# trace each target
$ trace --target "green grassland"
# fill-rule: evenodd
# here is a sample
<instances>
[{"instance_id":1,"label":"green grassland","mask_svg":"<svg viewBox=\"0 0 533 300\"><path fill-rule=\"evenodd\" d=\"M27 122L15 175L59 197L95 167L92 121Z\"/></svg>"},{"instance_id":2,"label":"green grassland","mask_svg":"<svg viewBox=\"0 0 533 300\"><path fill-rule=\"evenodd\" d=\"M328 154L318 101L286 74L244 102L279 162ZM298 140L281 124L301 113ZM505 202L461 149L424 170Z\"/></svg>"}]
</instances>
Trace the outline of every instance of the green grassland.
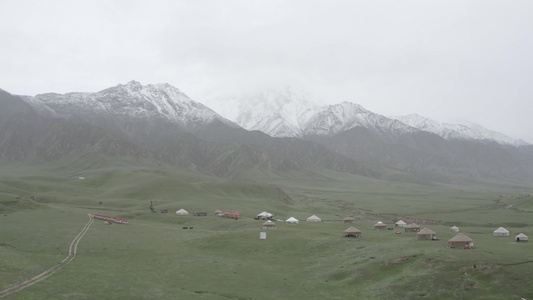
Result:
<instances>
[{"instance_id":1,"label":"green grassland","mask_svg":"<svg viewBox=\"0 0 533 300\"><path fill-rule=\"evenodd\" d=\"M533 242L515 243L514 236L520 232L533 236L533 198L515 195L532 191L526 187L494 183L438 184L403 177L399 180L382 180L321 170L281 175L253 170L247 181L233 181L216 178L195 170L178 170L146 161L133 163L130 159L112 160L107 157L92 157L89 162L65 161L61 164L41 164L33 168L7 164L0 172L0 290L30 278L58 263L68 255L68 246L89 220L88 212L129 219L128 225L106 225L100 220L95 221L78 246L77 258L50 277L5 299L429 299L508 299L533 298L529 275L533 267ZM372 225L380 220L390 225L397 219L416 221L437 232L438 241L416 241L414 233L395 233L399 229L375 231ZM262 222L252 218L264 209L283 219L293 216L301 221L297 226L277 222L277 229L267 231L267 240L259 240ZM474 239L475 250L447 249L447 240L456 235L448 229L453 225L460 226L461 232ZM342 233L350 225L362 230L363 239L342 238ZM213 216L216 209L242 212L240 220ZM492 231L501 225L511 231L511 237L492 237ZM304 220L314 213L326 221L320 223L309 223ZM150 201L158 210L166 208L169 214L149 213ZM183 207L192 214L178 217L173 212ZM345 224L340 221L347 216L355 216L355 224ZM193 217L192 211L208 211L208 217ZM391 171L389 179L398 175Z\"/></svg>"}]
</instances>

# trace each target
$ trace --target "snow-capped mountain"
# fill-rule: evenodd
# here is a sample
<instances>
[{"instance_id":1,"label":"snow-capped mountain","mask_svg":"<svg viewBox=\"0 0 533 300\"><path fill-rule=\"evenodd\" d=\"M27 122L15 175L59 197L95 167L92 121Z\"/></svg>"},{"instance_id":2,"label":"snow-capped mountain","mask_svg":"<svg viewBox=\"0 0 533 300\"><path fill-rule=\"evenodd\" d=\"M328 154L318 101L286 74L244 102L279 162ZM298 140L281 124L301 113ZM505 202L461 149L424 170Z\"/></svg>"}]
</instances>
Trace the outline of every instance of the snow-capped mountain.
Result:
<instances>
[{"instance_id":1,"label":"snow-capped mountain","mask_svg":"<svg viewBox=\"0 0 533 300\"><path fill-rule=\"evenodd\" d=\"M37 95L34 97L26 96L22 98L41 113L73 119L79 118L83 120L90 119L94 120L101 116L114 116L120 118L124 117L147 120L152 119L158 119L186 127L191 128L202 124L209 123L216 119L228 124L232 123L202 104L192 100L178 89L168 84L149 84L144 86L135 81L131 81L124 85L122 84L94 93L82 93L76 92L64 94L49 93Z\"/></svg>"},{"instance_id":2,"label":"snow-capped mountain","mask_svg":"<svg viewBox=\"0 0 533 300\"><path fill-rule=\"evenodd\" d=\"M334 135L358 127L362 127L397 136L402 134L423 131L436 134L446 139L475 140L489 140L500 144L516 146L529 145L524 140L515 139L473 123L463 124L454 124L442 123L416 115L387 117L367 110L360 105L348 102L343 102L339 104L324 106L318 106L309 101L310 96L302 96L288 89L278 92L270 92L240 99L238 107L239 111L235 120L237 124L248 130L258 130L275 137L293 137Z\"/></svg>"},{"instance_id":3,"label":"snow-capped mountain","mask_svg":"<svg viewBox=\"0 0 533 300\"><path fill-rule=\"evenodd\" d=\"M436 134L446 139L473 140L487 140L497 142L497 143L515 146L529 145L526 142L520 139L515 139L494 131L485 128L480 125L472 123L464 124L457 124L443 123L414 114L402 116L392 116L391 118L398 120L413 127Z\"/></svg>"},{"instance_id":4,"label":"snow-capped mountain","mask_svg":"<svg viewBox=\"0 0 533 300\"><path fill-rule=\"evenodd\" d=\"M303 135L330 135L340 133L356 127L361 127L378 130L383 133L390 133L394 135L399 135L403 133L413 132L419 130L393 119L388 118L365 109L360 105L348 102L343 102L339 104L322 107L305 122L305 126L302 131Z\"/></svg>"},{"instance_id":5,"label":"snow-capped mountain","mask_svg":"<svg viewBox=\"0 0 533 300\"><path fill-rule=\"evenodd\" d=\"M275 137L300 137L308 135L330 135L342 132L358 126L376 129L382 132L389 132L397 134L404 132L412 132L417 130L398 121L369 111L357 104L346 102L334 105L322 106L317 106L310 101L308 96L303 96L288 89L279 92L270 92L240 99L238 115L235 120L237 124L248 130L258 130Z\"/></svg>"},{"instance_id":6,"label":"snow-capped mountain","mask_svg":"<svg viewBox=\"0 0 533 300\"><path fill-rule=\"evenodd\" d=\"M244 97L238 99L238 114L235 119L235 123L248 130L258 130L275 137L289 137L300 136L306 121L317 112L318 107L306 96L300 93L296 93L290 89L287 88L280 91L269 91L261 93L257 95Z\"/></svg>"}]
</instances>

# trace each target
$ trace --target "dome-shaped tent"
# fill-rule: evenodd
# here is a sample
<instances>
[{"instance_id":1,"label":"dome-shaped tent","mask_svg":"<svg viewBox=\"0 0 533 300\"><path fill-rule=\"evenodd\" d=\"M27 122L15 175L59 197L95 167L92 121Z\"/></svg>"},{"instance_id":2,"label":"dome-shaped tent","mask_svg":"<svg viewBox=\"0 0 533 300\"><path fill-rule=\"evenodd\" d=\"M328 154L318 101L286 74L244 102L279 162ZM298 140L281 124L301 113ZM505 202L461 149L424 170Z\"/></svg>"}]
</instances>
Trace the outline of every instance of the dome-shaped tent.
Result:
<instances>
[{"instance_id":1,"label":"dome-shaped tent","mask_svg":"<svg viewBox=\"0 0 533 300\"><path fill-rule=\"evenodd\" d=\"M406 222L402 221L404 220L400 220L395 223L395 227L405 227L407 226Z\"/></svg>"},{"instance_id":2,"label":"dome-shaped tent","mask_svg":"<svg viewBox=\"0 0 533 300\"><path fill-rule=\"evenodd\" d=\"M295 218L293 217L291 217L285 221L287 225L288 224L299 224L299 220L298 220Z\"/></svg>"},{"instance_id":3,"label":"dome-shaped tent","mask_svg":"<svg viewBox=\"0 0 533 300\"><path fill-rule=\"evenodd\" d=\"M420 227L416 224L414 223L413 223L409 224L409 225L405 227L405 232L416 232L420 231Z\"/></svg>"},{"instance_id":4,"label":"dome-shaped tent","mask_svg":"<svg viewBox=\"0 0 533 300\"><path fill-rule=\"evenodd\" d=\"M351 237L358 238L362 238L362 234L360 230L352 226L351 226L345 230L344 231L344 237Z\"/></svg>"},{"instance_id":5,"label":"dome-shaped tent","mask_svg":"<svg viewBox=\"0 0 533 300\"><path fill-rule=\"evenodd\" d=\"M497 228L499 229L494 230L493 235L493 236L500 237L505 237L510 235L510 232L506 229L502 227Z\"/></svg>"},{"instance_id":6,"label":"dome-shaped tent","mask_svg":"<svg viewBox=\"0 0 533 300\"><path fill-rule=\"evenodd\" d=\"M519 233L515 238L517 242L523 242L528 241L528 236L523 233Z\"/></svg>"},{"instance_id":7,"label":"dome-shaped tent","mask_svg":"<svg viewBox=\"0 0 533 300\"><path fill-rule=\"evenodd\" d=\"M321 222L321 219L315 215L310 216L308 219L307 217L307 222Z\"/></svg>"},{"instance_id":8,"label":"dome-shaped tent","mask_svg":"<svg viewBox=\"0 0 533 300\"><path fill-rule=\"evenodd\" d=\"M275 223L270 220L268 220L262 224L262 228L265 229L276 229L276 223Z\"/></svg>"},{"instance_id":9,"label":"dome-shaped tent","mask_svg":"<svg viewBox=\"0 0 533 300\"><path fill-rule=\"evenodd\" d=\"M187 212L189 211L184 210L186 209L181 208L180 210L176 211L176 215L182 216L190 214Z\"/></svg>"},{"instance_id":10,"label":"dome-shaped tent","mask_svg":"<svg viewBox=\"0 0 533 300\"><path fill-rule=\"evenodd\" d=\"M386 229L386 224L384 224L384 223L380 221L375 224L374 225L374 229L377 230L382 230Z\"/></svg>"},{"instance_id":11,"label":"dome-shaped tent","mask_svg":"<svg viewBox=\"0 0 533 300\"><path fill-rule=\"evenodd\" d=\"M458 233L457 235L452 238L448 241L448 247L453 248L459 248L468 249L473 247L474 243L472 239L465 235L461 233Z\"/></svg>"},{"instance_id":12,"label":"dome-shaped tent","mask_svg":"<svg viewBox=\"0 0 533 300\"><path fill-rule=\"evenodd\" d=\"M416 233L416 239L419 240L436 240L436 233L433 231L427 228L425 228Z\"/></svg>"},{"instance_id":13,"label":"dome-shaped tent","mask_svg":"<svg viewBox=\"0 0 533 300\"><path fill-rule=\"evenodd\" d=\"M343 219L343 222L346 223L354 223L354 218L352 217L347 217Z\"/></svg>"}]
</instances>

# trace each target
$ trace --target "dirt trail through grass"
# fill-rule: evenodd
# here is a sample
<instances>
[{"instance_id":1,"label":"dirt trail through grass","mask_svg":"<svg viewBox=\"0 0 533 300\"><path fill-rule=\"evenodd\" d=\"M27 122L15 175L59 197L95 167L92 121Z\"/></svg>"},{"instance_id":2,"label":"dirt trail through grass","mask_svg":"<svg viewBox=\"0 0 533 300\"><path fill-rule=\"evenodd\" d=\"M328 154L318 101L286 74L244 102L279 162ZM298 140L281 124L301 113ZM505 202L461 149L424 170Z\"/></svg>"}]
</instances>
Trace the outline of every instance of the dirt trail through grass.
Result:
<instances>
[{"instance_id":1,"label":"dirt trail through grass","mask_svg":"<svg viewBox=\"0 0 533 300\"><path fill-rule=\"evenodd\" d=\"M78 244L88 230L90 226L94 221L93 217L89 217L90 219L81 231L74 239L70 245L69 250L68 256L59 263L55 265L43 272L37 275L30 279L0 291L0 298L13 294L40 281L41 281L52 275L72 261L76 256L77 248Z\"/></svg>"}]
</instances>

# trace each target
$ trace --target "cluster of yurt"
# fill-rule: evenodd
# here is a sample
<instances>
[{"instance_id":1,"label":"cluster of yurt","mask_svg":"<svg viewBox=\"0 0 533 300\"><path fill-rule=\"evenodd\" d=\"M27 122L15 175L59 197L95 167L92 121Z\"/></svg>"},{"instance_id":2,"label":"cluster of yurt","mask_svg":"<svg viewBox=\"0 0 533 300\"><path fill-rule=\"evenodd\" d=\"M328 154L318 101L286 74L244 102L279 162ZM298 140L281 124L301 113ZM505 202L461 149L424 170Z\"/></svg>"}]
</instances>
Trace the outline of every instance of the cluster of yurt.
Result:
<instances>
[{"instance_id":1,"label":"cluster of yurt","mask_svg":"<svg viewBox=\"0 0 533 300\"><path fill-rule=\"evenodd\" d=\"M315 215L313 215L307 218L307 222L320 222L322 221L321 218L320 218Z\"/></svg>"},{"instance_id":2,"label":"cluster of yurt","mask_svg":"<svg viewBox=\"0 0 533 300\"><path fill-rule=\"evenodd\" d=\"M377 230L385 230L387 227L385 223L384 225L384 223L380 221L375 224L374 225L374 229Z\"/></svg>"},{"instance_id":3,"label":"cluster of yurt","mask_svg":"<svg viewBox=\"0 0 533 300\"><path fill-rule=\"evenodd\" d=\"M177 211L176 210L176 215L181 216L185 216L189 214L187 210L186 212L186 210L182 208L180 209Z\"/></svg>"}]
</instances>

